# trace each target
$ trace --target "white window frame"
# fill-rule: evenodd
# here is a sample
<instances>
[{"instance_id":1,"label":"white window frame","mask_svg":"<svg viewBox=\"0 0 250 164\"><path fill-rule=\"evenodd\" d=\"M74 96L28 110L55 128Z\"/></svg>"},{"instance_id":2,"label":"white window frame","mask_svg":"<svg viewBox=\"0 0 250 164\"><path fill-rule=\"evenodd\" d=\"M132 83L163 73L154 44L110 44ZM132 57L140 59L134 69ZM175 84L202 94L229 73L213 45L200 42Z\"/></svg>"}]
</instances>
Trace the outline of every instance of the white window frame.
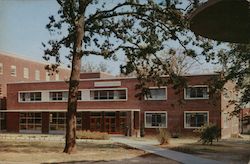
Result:
<instances>
[{"instance_id":1,"label":"white window frame","mask_svg":"<svg viewBox=\"0 0 250 164\"><path fill-rule=\"evenodd\" d=\"M16 67L15 65L11 65L11 73L10 71L11 76L17 76L17 72ZM12 71L13 71L13 72L12 73Z\"/></svg>"},{"instance_id":2,"label":"white window frame","mask_svg":"<svg viewBox=\"0 0 250 164\"><path fill-rule=\"evenodd\" d=\"M23 76L25 79L29 79L29 69L26 67L24 67L23 70Z\"/></svg>"},{"instance_id":3,"label":"white window frame","mask_svg":"<svg viewBox=\"0 0 250 164\"><path fill-rule=\"evenodd\" d=\"M144 122L145 128L167 128L168 126L168 115L166 111L145 111L144 114ZM151 126L147 126L146 121L146 117L147 113L151 114L164 113L166 114L166 127L161 127Z\"/></svg>"},{"instance_id":4,"label":"white window frame","mask_svg":"<svg viewBox=\"0 0 250 164\"><path fill-rule=\"evenodd\" d=\"M41 119L41 124L32 123L28 123L28 125L41 125L41 130L33 130L35 129L31 130L21 130L22 123L20 122L21 118L20 116L19 119L19 132L24 133L42 133L42 114L41 112L20 112L23 113L40 113L41 114L41 118L40 116L39 119ZM39 118L37 117L32 117L32 120L35 120ZM25 121L26 120L30 117L25 117Z\"/></svg>"},{"instance_id":5,"label":"white window frame","mask_svg":"<svg viewBox=\"0 0 250 164\"><path fill-rule=\"evenodd\" d=\"M35 80L40 80L40 71L39 70L35 70Z\"/></svg>"},{"instance_id":6,"label":"white window frame","mask_svg":"<svg viewBox=\"0 0 250 164\"><path fill-rule=\"evenodd\" d=\"M209 99L209 89L208 85L189 85L188 88L195 88L202 87L206 87L207 89L207 97L204 97L200 98L202 97L191 98L186 96L186 90L187 88L184 88L184 99L187 100L195 100L199 99L204 100Z\"/></svg>"},{"instance_id":7,"label":"white window frame","mask_svg":"<svg viewBox=\"0 0 250 164\"><path fill-rule=\"evenodd\" d=\"M126 88L100 88L96 89L89 89L90 95L90 100L86 100L89 101L127 101L128 99L128 89ZM98 100L91 99L91 91L96 91L97 90L125 90L126 94L126 99L96 99ZM84 101L83 99L82 101Z\"/></svg>"},{"instance_id":8,"label":"white window frame","mask_svg":"<svg viewBox=\"0 0 250 164\"><path fill-rule=\"evenodd\" d=\"M184 111L184 128L187 129L196 129L201 127L191 127L187 126L186 121L186 114L189 113L206 113L207 115L207 124L209 124L209 111Z\"/></svg>"},{"instance_id":9,"label":"white window frame","mask_svg":"<svg viewBox=\"0 0 250 164\"><path fill-rule=\"evenodd\" d=\"M159 99L155 99L148 97L147 98L145 94L144 99L144 100L151 101L158 101L167 100L167 87L153 87L149 87L149 91L151 89L164 89L165 88L165 98Z\"/></svg>"},{"instance_id":10,"label":"white window frame","mask_svg":"<svg viewBox=\"0 0 250 164\"><path fill-rule=\"evenodd\" d=\"M3 66L3 63L0 63L0 75L2 75L4 71L3 68L4 70Z\"/></svg>"}]
</instances>

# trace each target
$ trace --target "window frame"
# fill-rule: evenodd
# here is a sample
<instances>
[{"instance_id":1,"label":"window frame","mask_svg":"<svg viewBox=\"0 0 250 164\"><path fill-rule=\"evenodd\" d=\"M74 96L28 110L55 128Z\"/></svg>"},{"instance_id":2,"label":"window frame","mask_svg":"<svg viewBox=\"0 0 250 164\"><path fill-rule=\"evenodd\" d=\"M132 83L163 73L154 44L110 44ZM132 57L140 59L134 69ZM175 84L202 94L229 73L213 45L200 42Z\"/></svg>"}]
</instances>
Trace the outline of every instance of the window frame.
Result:
<instances>
[{"instance_id":1,"label":"window frame","mask_svg":"<svg viewBox=\"0 0 250 164\"><path fill-rule=\"evenodd\" d=\"M168 126L168 113L165 111L145 111L144 114L144 127L147 128L152 128L150 129L155 128L167 128ZM146 121L147 114L163 114L164 112L166 119L165 117L166 123L165 124L166 126L165 127L153 126L147 126L147 122L146 124L147 119Z\"/></svg>"},{"instance_id":2,"label":"window frame","mask_svg":"<svg viewBox=\"0 0 250 164\"><path fill-rule=\"evenodd\" d=\"M17 69L15 65L11 65L10 68L10 75L14 77L18 76L17 75ZM13 72L12 73L12 71L13 71Z\"/></svg>"},{"instance_id":3,"label":"window frame","mask_svg":"<svg viewBox=\"0 0 250 164\"><path fill-rule=\"evenodd\" d=\"M3 63L0 63L0 75L3 75L4 71L4 68Z\"/></svg>"},{"instance_id":4,"label":"window frame","mask_svg":"<svg viewBox=\"0 0 250 164\"><path fill-rule=\"evenodd\" d=\"M167 86L163 86L165 87L149 87L149 91L151 89L165 89L165 98L158 99L154 99L149 97L147 98L145 94L144 99L144 100L149 101L158 101L167 100L168 99L167 96Z\"/></svg>"},{"instance_id":5,"label":"window frame","mask_svg":"<svg viewBox=\"0 0 250 164\"><path fill-rule=\"evenodd\" d=\"M28 79L29 79L29 68L25 67L23 69L23 78Z\"/></svg>"},{"instance_id":6,"label":"window frame","mask_svg":"<svg viewBox=\"0 0 250 164\"><path fill-rule=\"evenodd\" d=\"M187 112L188 114L191 113L200 113L198 114L202 113L206 113L207 115L207 124L209 124L209 111L184 111L184 129L197 129L202 127L193 127L187 126L186 120L187 122L186 117Z\"/></svg>"},{"instance_id":7,"label":"window frame","mask_svg":"<svg viewBox=\"0 0 250 164\"><path fill-rule=\"evenodd\" d=\"M19 132L24 133L42 133L42 113L40 112L21 112L19 118ZM40 129L35 129L37 128L31 129L21 129L21 125L22 127L24 124L27 128L30 125L32 125L36 127L36 126L40 126ZM34 114L33 116L29 116L26 114L30 113ZM36 117L35 114L38 113L40 114L40 117ZM25 115L25 117L21 117L21 113L24 113ZM21 119L24 119L25 121L25 123L21 123ZM39 124L35 122L37 121L35 120L40 120L41 122ZM32 120L32 123L31 123L28 121L29 119Z\"/></svg>"},{"instance_id":8,"label":"window frame","mask_svg":"<svg viewBox=\"0 0 250 164\"><path fill-rule=\"evenodd\" d=\"M29 103L32 102L30 103L37 102L43 102L42 97L42 91L19 91L18 94L18 102L21 103ZM41 100L37 100L31 101L31 95L30 94L33 93L41 93ZM21 95L22 93L27 94L28 92L29 96L29 100L25 101L22 100Z\"/></svg>"},{"instance_id":9,"label":"window frame","mask_svg":"<svg viewBox=\"0 0 250 164\"><path fill-rule=\"evenodd\" d=\"M35 80L38 81L40 80L40 70L35 70Z\"/></svg>"},{"instance_id":10,"label":"window frame","mask_svg":"<svg viewBox=\"0 0 250 164\"><path fill-rule=\"evenodd\" d=\"M187 100L197 100L198 99L205 100L209 99L209 89L208 85L188 85L188 87L186 88L184 88L184 99ZM207 90L207 97L194 97L196 98L192 97L187 97L187 88L199 88L200 87L204 87L205 88L206 86Z\"/></svg>"},{"instance_id":11,"label":"window frame","mask_svg":"<svg viewBox=\"0 0 250 164\"><path fill-rule=\"evenodd\" d=\"M90 98L91 99L87 101L127 101L128 99L128 88L99 88L97 89L89 89ZM107 91L111 91L124 90L125 92L125 94L126 98L124 99L92 99L91 96L91 91L103 91L103 90ZM115 93L114 92L113 97L115 97ZM84 101L83 99L82 101Z\"/></svg>"}]
</instances>

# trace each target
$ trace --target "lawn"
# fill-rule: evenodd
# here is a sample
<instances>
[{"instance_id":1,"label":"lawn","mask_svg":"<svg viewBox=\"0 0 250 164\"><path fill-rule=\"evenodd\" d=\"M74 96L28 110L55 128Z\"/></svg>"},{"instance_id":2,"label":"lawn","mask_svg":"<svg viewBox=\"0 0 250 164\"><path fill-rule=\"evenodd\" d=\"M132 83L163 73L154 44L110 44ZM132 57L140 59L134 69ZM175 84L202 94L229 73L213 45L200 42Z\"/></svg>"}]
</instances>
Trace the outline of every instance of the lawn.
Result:
<instances>
[{"instance_id":1,"label":"lawn","mask_svg":"<svg viewBox=\"0 0 250 164\"><path fill-rule=\"evenodd\" d=\"M164 163L168 164L177 164L177 162L154 155L146 153L143 151L131 148L121 144L113 143L107 141L91 142L78 142L78 152L74 154L69 155L61 152L63 151L64 143L60 142L54 142L50 141L38 142L10 141L0 140L0 163L18 162L27 163L90 163L96 163L101 164L103 163L108 164L125 163L148 164L160 164Z\"/></svg>"},{"instance_id":2,"label":"lawn","mask_svg":"<svg viewBox=\"0 0 250 164\"><path fill-rule=\"evenodd\" d=\"M214 144L212 145L204 145L199 142L198 141L197 143L198 139L183 139L179 138L181 139L172 139L170 140L170 144L165 146L165 147L170 149L173 150L191 154L196 155L200 157L217 160L222 161L226 163L230 163L247 164L250 162L250 140L234 139L221 140L218 142L214 142Z\"/></svg>"}]
</instances>

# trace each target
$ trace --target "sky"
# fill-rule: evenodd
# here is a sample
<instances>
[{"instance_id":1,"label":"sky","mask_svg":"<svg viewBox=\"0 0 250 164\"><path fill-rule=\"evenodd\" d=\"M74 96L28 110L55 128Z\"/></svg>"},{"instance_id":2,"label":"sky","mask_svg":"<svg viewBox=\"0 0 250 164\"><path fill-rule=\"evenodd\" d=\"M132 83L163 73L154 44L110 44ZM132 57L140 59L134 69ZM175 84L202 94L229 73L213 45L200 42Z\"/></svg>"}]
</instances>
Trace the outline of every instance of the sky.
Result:
<instances>
[{"instance_id":1,"label":"sky","mask_svg":"<svg viewBox=\"0 0 250 164\"><path fill-rule=\"evenodd\" d=\"M51 15L56 15L59 6L55 0L0 0L0 51L8 52L19 56L28 58L39 61L45 61L42 59L43 51L42 42L47 42L48 40L53 38L49 33L45 27L49 21L48 17ZM89 62L95 64L101 63L106 63L109 71L113 74L119 74L119 67L125 60L123 56L118 57L118 61L106 60L105 61L102 57L93 56L89 57L83 57L83 62ZM210 66L206 69L203 64L202 68L206 71ZM65 64L66 66L66 59Z\"/></svg>"}]
</instances>

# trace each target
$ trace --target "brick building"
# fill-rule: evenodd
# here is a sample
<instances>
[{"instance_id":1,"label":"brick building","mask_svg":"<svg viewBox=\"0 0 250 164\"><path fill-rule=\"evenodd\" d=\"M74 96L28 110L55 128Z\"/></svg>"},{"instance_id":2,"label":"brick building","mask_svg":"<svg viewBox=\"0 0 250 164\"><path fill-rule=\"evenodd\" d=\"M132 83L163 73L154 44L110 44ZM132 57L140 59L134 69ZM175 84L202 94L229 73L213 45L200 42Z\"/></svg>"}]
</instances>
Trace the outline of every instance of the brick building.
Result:
<instances>
[{"instance_id":1,"label":"brick building","mask_svg":"<svg viewBox=\"0 0 250 164\"><path fill-rule=\"evenodd\" d=\"M152 86L149 87L151 96L146 97L142 100L135 98L135 94L140 91L135 89L135 85L138 81L133 77L113 77L110 75L102 73L82 73L79 86L78 103L77 128L79 130L101 131L113 134L136 135L144 135L155 134L158 128L167 128L172 135L182 135L193 134L193 130L207 123L213 123L218 125L222 130L220 135L224 138L229 137L233 134L238 133L238 118L228 119L228 114L233 108L227 107L227 99L221 94L211 95L209 92L210 79L219 76L215 74L203 75L193 75L185 76L188 82L188 87L183 89L178 95L171 86L164 86L160 87ZM7 120L7 132L36 133L63 133L65 130L65 126L68 94L67 89L67 84L63 81L58 81L42 82L28 82L10 83L7 87ZM228 88L232 87L232 84L227 84Z\"/></svg>"},{"instance_id":2,"label":"brick building","mask_svg":"<svg viewBox=\"0 0 250 164\"><path fill-rule=\"evenodd\" d=\"M44 69L45 65L48 65L44 62L39 62L25 58L20 57L16 55L5 52L0 52L0 110L6 110L6 105L7 87L7 83L16 82L40 81L48 81L59 80L63 80L69 77L70 70L68 69L59 69L59 73L52 75L54 76L49 76L49 73ZM0 114L0 130L5 129L5 113L4 115L2 111Z\"/></svg>"}]
</instances>

